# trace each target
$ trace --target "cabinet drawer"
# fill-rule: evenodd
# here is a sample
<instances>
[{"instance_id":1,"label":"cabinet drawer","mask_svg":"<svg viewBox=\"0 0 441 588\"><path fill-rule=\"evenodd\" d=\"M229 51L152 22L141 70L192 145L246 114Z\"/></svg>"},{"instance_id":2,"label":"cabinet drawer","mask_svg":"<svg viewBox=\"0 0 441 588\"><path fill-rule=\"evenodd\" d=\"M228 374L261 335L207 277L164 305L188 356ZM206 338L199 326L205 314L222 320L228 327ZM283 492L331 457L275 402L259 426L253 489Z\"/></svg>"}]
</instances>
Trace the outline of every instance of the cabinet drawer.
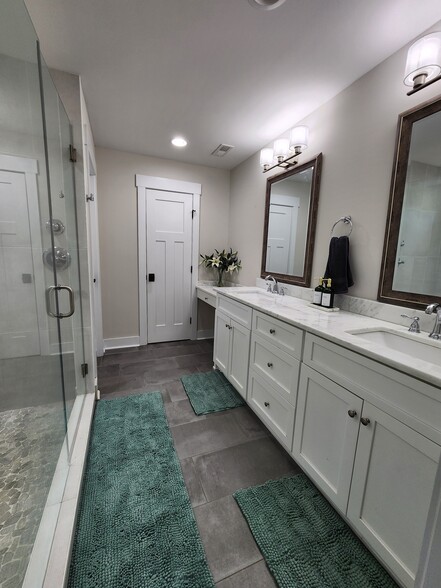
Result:
<instances>
[{"instance_id":1,"label":"cabinet drawer","mask_svg":"<svg viewBox=\"0 0 441 588\"><path fill-rule=\"evenodd\" d=\"M389 367L314 335L306 334L303 359L305 363L324 375L368 401L405 424L441 445L441 398L439 389Z\"/></svg>"},{"instance_id":2,"label":"cabinet drawer","mask_svg":"<svg viewBox=\"0 0 441 588\"><path fill-rule=\"evenodd\" d=\"M303 331L297 328L258 311L254 311L253 330L263 338L269 341L287 353L301 360L302 353Z\"/></svg>"},{"instance_id":3,"label":"cabinet drawer","mask_svg":"<svg viewBox=\"0 0 441 588\"><path fill-rule=\"evenodd\" d=\"M201 300L213 307L216 307L216 296L206 292L198 288L197 291L197 298Z\"/></svg>"},{"instance_id":4,"label":"cabinet drawer","mask_svg":"<svg viewBox=\"0 0 441 588\"><path fill-rule=\"evenodd\" d=\"M228 316L249 329L251 329L252 309L251 307L245 305L218 294L217 299L217 309L228 315Z\"/></svg>"},{"instance_id":5,"label":"cabinet drawer","mask_svg":"<svg viewBox=\"0 0 441 588\"><path fill-rule=\"evenodd\" d=\"M253 333L252 338L251 345L250 366L262 377L267 378L277 391L292 404L295 404L297 391L300 365L299 361L259 336Z\"/></svg>"},{"instance_id":6,"label":"cabinet drawer","mask_svg":"<svg viewBox=\"0 0 441 588\"><path fill-rule=\"evenodd\" d=\"M250 369L247 400L250 406L258 415L279 441L289 450L291 449L293 433L295 410L294 406L290 404L252 370Z\"/></svg>"}]
</instances>

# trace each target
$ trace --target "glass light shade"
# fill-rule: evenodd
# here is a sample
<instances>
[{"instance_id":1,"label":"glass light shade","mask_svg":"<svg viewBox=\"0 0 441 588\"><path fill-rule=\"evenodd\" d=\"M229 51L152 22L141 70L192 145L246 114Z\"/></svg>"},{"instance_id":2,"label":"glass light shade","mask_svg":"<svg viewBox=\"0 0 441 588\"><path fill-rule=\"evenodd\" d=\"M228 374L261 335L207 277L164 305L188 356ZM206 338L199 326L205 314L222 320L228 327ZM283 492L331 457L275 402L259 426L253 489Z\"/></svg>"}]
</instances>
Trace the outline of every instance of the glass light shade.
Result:
<instances>
[{"instance_id":1,"label":"glass light shade","mask_svg":"<svg viewBox=\"0 0 441 588\"><path fill-rule=\"evenodd\" d=\"M413 87L415 78L419 76L428 76L422 81L427 82L441 73L441 32L435 32L421 38L411 45L408 52L405 73L404 85Z\"/></svg>"},{"instance_id":2,"label":"glass light shade","mask_svg":"<svg viewBox=\"0 0 441 588\"><path fill-rule=\"evenodd\" d=\"M307 148L308 144L309 134L309 127L301 125L303 126L298 126L292 129L290 134L290 138L289 145L290 150L295 151L297 147L302 151Z\"/></svg>"},{"instance_id":3,"label":"glass light shade","mask_svg":"<svg viewBox=\"0 0 441 588\"><path fill-rule=\"evenodd\" d=\"M257 8L260 8L264 10L271 10L276 8L285 2L285 0L248 0L251 5Z\"/></svg>"},{"instance_id":4,"label":"glass light shade","mask_svg":"<svg viewBox=\"0 0 441 588\"><path fill-rule=\"evenodd\" d=\"M286 138L280 138L282 139L277 139L274 143L274 157L279 158L279 157L284 158L288 154L289 150L289 140Z\"/></svg>"},{"instance_id":5,"label":"glass light shade","mask_svg":"<svg viewBox=\"0 0 441 588\"><path fill-rule=\"evenodd\" d=\"M261 150L260 157L260 164L262 167L266 166L270 167L273 163L274 155L273 149L269 148L265 148Z\"/></svg>"}]
</instances>

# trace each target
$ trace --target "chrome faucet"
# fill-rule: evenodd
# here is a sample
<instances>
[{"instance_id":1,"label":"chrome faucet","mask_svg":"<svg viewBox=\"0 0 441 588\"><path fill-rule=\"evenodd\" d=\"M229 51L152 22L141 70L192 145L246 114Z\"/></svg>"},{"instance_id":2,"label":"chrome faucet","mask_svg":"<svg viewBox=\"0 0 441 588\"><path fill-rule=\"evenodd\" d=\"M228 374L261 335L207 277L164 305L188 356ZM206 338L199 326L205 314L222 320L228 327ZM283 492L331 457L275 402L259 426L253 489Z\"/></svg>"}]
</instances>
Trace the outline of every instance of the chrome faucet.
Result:
<instances>
[{"instance_id":1,"label":"chrome faucet","mask_svg":"<svg viewBox=\"0 0 441 588\"><path fill-rule=\"evenodd\" d=\"M432 331L429 335L430 338L437 339L441 339L441 305L437 303L429 304L425 310L426 314L431 314L436 313L435 324Z\"/></svg>"},{"instance_id":2,"label":"chrome faucet","mask_svg":"<svg viewBox=\"0 0 441 588\"><path fill-rule=\"evenodd\" d=\"M279 288L277 280L273 277L273 276L269 275L265 277L265 281L268 285L267 291L270 292L275 293L279 293ZM270 281L271 279L273 283L271 285Z\"/></svg>"},{"instance_id":3,"label":"chrome faucet","mask_svg":"<svg viewBox=\"0 0 441 588\"><path fill-rule=\"evenodd\" d=\"M408 330L410 332L420 333L419 317L417 316L410 316L406 314L401 314L401 317L410 319L412 322Z\"/></svg>"}]
</instances>

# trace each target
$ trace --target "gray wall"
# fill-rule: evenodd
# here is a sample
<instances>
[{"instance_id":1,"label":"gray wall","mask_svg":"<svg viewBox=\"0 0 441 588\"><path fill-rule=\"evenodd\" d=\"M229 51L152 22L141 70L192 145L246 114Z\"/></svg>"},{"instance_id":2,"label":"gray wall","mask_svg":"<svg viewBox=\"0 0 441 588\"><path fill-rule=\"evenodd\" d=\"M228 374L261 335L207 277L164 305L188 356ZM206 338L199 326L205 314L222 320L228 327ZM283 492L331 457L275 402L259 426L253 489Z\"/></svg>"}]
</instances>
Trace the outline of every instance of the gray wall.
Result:
<instances>
[{"instance_id":1,"label":"gray wall","mask_svg":"<svg viewBox=\"0 0 441 588\"><path fill-rule=\"evenodd\" d=\"M327 259L331 226L339 217L350 214L353 218L354 228L351 237L351 262L355 283L349 294L375 300L377 293L396 136L398 114L438 95L438 83L410 97L406 97L406 89L402 82L407 50L407 45L299 123L310 127L310 146L299 161L303 163L323 152L323 164L313 268L313 278L323 275ZM266 175L259 170L259 151L230 172L97 147L98 189L100 200L100 242L102 275L104 338L132 337L139 334L138 318L137 221L135 174L153 175L202 183L200 253L209 253L215 248L231 247L238 250L243 268L235 279L246 285L253 285L260 274L266 181ZM213 277L200 268L199 279ZM439 29L440 23L431 30Z\"/></svg>"},{"instance_id":2,"label":"gray wall","mask_svg":"<svg viewBox=\"0 0 441 588\"><path fill-rule=\"evenodd\" d=\"M398 114L436 96L440 90L440 84L436 84L410 97L406 96L406 89L402 82L407 52L407 46L389 58L298 124L307 124L310 129L310 146L298 161L303 162L323 151L323 164L315 248L313 262L313 277L323 275L327 258L331 226L342 215L352 215L354 227L351 237L351 257L355 283L349 294L376 300L380 269L395 143ZM260 170L258 152L232 171L230 206L230 244L241 253L243 269L240 277L243 284L252 285L260 272L266 177ZM440 22L433 30L439 29Z\"/></svg>"},{"instance_id":3,"label":"gray wall","mask_svg":"<svg viewBox=\"0 0 441 588\"><path fill-rule=\"evenodd\" d=\"M103 148L96 148L98 188L100 203L99 216L100 252L102 279L102 294L104 339L139 336L138 289L137 225L137 197L135 183L135 174L141 174L193 182L202 184L200 232L200 253L210 253L216 248L229 247L228 234L230 175L228 171L203 166L199 166ZM206 273L201 266L198 273L201 279L213 279L212 274ZM200 329L209 328L208 324L203 324Z\"/></svg>"}]
</instances>

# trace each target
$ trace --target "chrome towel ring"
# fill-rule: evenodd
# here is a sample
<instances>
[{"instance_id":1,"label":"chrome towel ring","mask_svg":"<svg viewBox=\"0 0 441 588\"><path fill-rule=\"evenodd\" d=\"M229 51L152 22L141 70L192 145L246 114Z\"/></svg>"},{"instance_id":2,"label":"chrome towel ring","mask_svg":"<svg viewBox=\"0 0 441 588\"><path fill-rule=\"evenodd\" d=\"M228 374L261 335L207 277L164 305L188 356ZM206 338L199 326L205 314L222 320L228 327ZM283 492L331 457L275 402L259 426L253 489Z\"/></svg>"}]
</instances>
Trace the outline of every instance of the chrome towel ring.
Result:
<instances>
[{"instance_id":1,"label":"chrome towel ring","mask_svg":"<svg viewBox=\"0 0 441 588\"><path fill-rule=\"evenodd\" d=\"M344 216L340 218L333 224L330 235L332 237L334 229L338 223L342 222L348 225L350 225L350 230L347 236L351 235L353 228L352 217L350 216Z\"/></svg>"}]
</instances>

